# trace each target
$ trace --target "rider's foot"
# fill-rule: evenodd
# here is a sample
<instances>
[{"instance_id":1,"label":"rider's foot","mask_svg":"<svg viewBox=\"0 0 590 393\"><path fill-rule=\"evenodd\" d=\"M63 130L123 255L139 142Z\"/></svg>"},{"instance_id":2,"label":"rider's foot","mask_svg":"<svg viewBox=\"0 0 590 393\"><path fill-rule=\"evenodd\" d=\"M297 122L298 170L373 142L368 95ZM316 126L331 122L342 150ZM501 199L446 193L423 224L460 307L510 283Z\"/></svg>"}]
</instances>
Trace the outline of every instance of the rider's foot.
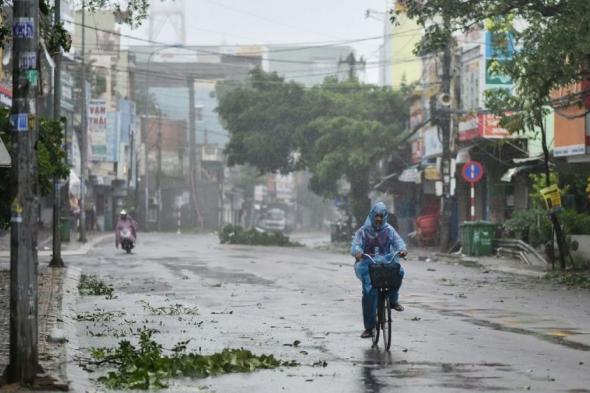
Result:
<instances>
[{"instance_id":1,"label":"rider's foot","mask_svg":"<svg viewBox=\"0 0 590 393\"><path fill-rule=\"evenodd\" d=\"M373 332L372 329L366 329L368 330L364 330L360 337L363 338L371 338L373 336Z\"/></svg>"},{"instance_id":2,"label":"rider's foot","mask_svg":"<svg viewBox=\"0 0 590 393\"><path fill-rule=\"evenodd\" d=\"M392 309L393 309L399 312L404 311L405 308L399 303L395 303L392 305Z\"/></svg>"}]
</instances>

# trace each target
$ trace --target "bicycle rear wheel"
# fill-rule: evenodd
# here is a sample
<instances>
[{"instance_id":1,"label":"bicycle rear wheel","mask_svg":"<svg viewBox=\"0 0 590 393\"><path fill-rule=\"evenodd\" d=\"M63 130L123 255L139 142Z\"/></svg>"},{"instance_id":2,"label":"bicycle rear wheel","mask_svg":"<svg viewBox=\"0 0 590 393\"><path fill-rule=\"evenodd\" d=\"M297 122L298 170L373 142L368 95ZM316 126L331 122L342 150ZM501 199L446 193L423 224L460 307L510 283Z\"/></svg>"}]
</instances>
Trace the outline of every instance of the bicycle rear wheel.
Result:
<instances>
[{"instance_id":1,"label":"bicycle rear wheel","mask_svg":"<svg viewBox=\"0 0 590 393\"><path fill-rule=\"evenodd\" d=\"M382 311L381 315L383 316L381 320L381 327L383 331L383 338L384 348L389 351L391 344L392 327L391 312L391 306L389 296L389 294L383 294L382 297L383 301L382 302L382 307L380 307Z\"/></svg>"}]
</instances>

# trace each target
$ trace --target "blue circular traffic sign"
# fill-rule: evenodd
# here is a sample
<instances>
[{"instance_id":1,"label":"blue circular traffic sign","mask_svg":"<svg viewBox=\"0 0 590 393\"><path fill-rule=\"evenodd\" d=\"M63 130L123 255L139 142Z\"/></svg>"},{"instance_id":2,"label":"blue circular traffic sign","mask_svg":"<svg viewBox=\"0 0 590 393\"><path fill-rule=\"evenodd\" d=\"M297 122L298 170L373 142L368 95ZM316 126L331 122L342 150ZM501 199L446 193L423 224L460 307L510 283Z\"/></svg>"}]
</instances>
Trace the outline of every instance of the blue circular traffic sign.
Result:
<instances>
[{"instance_id":1,"label":"blue circular traffic sign","mask_svg":"<svg viewBox=\"0 0 590 393\"><path fill-rule=\"evenodd\" d=\"M469 161L465 163L462 169L462 174L466 182L473 183L479 182L482 179L484 172L483 166L479 162L475 161Z\"/></svg>"}]
</instances>

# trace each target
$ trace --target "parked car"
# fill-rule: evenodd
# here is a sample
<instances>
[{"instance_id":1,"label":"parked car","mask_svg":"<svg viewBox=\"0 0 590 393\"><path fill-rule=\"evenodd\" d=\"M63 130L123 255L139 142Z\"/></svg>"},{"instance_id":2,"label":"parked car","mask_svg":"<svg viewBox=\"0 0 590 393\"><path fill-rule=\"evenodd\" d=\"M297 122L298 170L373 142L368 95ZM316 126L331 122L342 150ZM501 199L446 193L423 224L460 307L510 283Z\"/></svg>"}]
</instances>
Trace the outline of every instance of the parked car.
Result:
<instances>
[{"instance_id":1,"label":"parked car","mask_svg":"<svg viewBox=\"0 0 590 393\"><path fill-rule=\"evenodd\" d=\"M274 232L285 232L287 224L286 215L284 211L278 208L274 208L270 209L263 213L263 215L259 221L258 226L259 227L264 230Z\"/></svg>"}]
</instances>

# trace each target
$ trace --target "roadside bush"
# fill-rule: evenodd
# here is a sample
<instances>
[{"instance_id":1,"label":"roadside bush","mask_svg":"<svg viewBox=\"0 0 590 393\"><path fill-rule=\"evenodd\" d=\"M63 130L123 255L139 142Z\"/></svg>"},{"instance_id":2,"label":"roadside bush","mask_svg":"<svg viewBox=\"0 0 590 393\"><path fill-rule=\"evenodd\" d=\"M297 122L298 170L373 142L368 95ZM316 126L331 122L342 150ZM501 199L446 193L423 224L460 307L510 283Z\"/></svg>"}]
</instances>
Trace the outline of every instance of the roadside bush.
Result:
<instances>
[{"instance_id":1,"label":"roadside bush","mask_svg":"<svg viewBox=\"0 0 590 393\"><path fill-rule=\"evenodd\" d=\"M293 247L302 245L299 243L290 241L289 237L280 233L266 232L261 232L253 228L249 229L245 229L240 226L225 225L219 234L221 244L236 244L249 245L272 246Z\"/></svg>"},{"instance_id":2,"label":"roadside bush","mask_svg":"<svg viewBox=\"0 0 590 393\"><path fill-rule=\"evenodd\" d=\"M550 241L552 233L552 226L545 210L541 209L530 209L526 210L519 210L514 213L512 217L504 222L503 227L504 229L513 235L518 237L527 242L535 247Z\"/></svg>"},{"instance_id":3,"label":"roadside bush","mask_svg":"<svg viewBox=\"0 0 590 393\"><path fill-rule=\"evenodd\" d=\"M569 235L590 235L590 214L586 213L579 213L574 210L565 210L560 216L562 224L564 225L565 229Z\"/></svg>"}]
</instances>

